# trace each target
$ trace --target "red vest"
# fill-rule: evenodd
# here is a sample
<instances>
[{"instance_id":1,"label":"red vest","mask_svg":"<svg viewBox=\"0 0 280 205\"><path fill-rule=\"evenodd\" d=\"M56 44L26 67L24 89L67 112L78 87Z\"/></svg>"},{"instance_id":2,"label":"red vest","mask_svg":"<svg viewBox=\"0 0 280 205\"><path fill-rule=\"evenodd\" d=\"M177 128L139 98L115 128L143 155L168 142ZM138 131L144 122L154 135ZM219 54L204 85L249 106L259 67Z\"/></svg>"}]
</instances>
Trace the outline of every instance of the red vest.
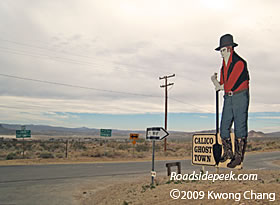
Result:
<instances>
[{"instance_id":1,"label":"red vest","mask_svg":"<svg viewBox=\"0 0 280 205\"><path fill-rule=\"evenodd\" d=\"M228 62L228 66L223 65L221 71L221 77L220 84L224 84L224 89L226 93L230 91L237 92L235 91L239 91L250 88L249 87L249 73L247 67L247 62L238 55L233 51Z\"/></svg>"}]
</instances>

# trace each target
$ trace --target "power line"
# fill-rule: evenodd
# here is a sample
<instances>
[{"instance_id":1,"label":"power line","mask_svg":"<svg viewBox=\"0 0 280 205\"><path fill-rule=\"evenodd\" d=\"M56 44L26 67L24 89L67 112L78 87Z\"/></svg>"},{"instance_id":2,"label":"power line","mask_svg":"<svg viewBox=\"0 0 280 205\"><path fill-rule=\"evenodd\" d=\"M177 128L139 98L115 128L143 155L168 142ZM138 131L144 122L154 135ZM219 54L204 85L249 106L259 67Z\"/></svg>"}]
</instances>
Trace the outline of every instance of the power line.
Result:
<instances>
[{"instance_id":1,"label":"power line","mask_svg":"<svg viewBox=\"0 0 280 205\"><path fill-rule=\"evenodd\" d=\"M0 76L5 77L22 80L30 81L40 83L42 83L56 85L68 87L91 90L103 92L115 93L129 95L140 96L147 97L151 97L162 98L162 96L156 95L149 95L137 93L125 92L120 91L108 90L96 88L82 86L70 84L61 83L57 82L48 81L36 79L23 77L11 75L4 74L0 73ZM196 105L189 103L183 101L173 97L169 97L169 99L176 101L180 103L192 106L197 108L203 111L206 111L211 113L213 111L210 111L204 108L202 108ZM3 107L2 105L1 107Z\"/></svg>"},{"instance_id":2,"label":"power line","mask_svg":"<svg viewBox=\"0 0 280 205\"><path fill-rule=\"evenodd\" d=\"M147 73L151 73L155 75L159 75L159 72L154 72L148 67L129 63L117 62L111 59L102 59L91 56L83 55L67 51L60 51L54 50L50 48L45 47L32 44L25 43L12 40L4 39L0 37L0 41L7 42L7 43L25 47L29 48L38 49L42 51L46 51L54 53L50 55L48 54L44 54L32 51L34 53L30 53L30 51L23 50L17 50L9 48L2 48L0 46L0 49L11 49L8 52L13 54L34 57L43 59L52 60L69 63L71 64L84 65L86 66L97 65L102 67L97 69L103 69L106 65L103 63L109 63L114 66L110 69L124 70L124 69L130 72L130 70L129 69L128 67L133 67L133 71L131 71L132 72ZM78 60L70 58L61 57L57 56L57 52L58 53L75 57L86 58L86 59L95 60L95 62L92 62L82 60ZM178 75L176 76L180 78L184 77L184 79L189 76L181 73L182 74ZM42 42L45 44L49 44L50 43ZM42 55L40 56L33 56L35 55ZM20 53L14 53L16 52L22 52ZM193 82L197 82L194 79ZM119 67L115 67L116 66L121 66Z\"/></svg>"},{"instance_id":3,"label":"power line","mask_svg":"<svg viewBox=\"0 0 280 205\"><path fill-rule=\"evenodd\" d=\"M122 63L105 59L101 59L89 56L77 54L65 51L56 51L49 48L43 48L45 47L31 45L24 43L14 41L3 39L0 38L0 41L2 41L18 45L26 47L32 48L53 52L60 53L64 55L70 55L70 56L86 58L92 60L104 61L102 62L105 63L109 63L114 65L123 66L125 67L118 68L120 67L115 67L112 69L128 69L128 68L124 66L132 66L134 67L133 72L135 72L135 70L141 72L152 73L156 75L159 73L157 73L152 71L147 67L136 65L131 64L127 63ZM67 58L59 57L55 56L50 58L59 58L68 60L73 61L75 61L79 63L83 63L92 65L94 63L92 62L87 62L79 60L75 60ZM28 51L26 51L18 50L16 51L25 52L18 55L26 55L24 54ZM135 67L141 68L143 69L135 69ZM47 57L51 57L45 54L44 56ZM3 48L6 49L10 49L11 51L11 48ZM42 55L41 52L39 55ZM34 50L33 52L32 50L33 54L34 54ZM37 55L39 54L37 53L35 53ZM37 57L35 56L34 56L32 57Z\"/></svg>"},{"instance_id":4,"label":"power line","mask_svg":"<svg viewBox=\"0 0 280 205\"><path fill-rule=\"evenodd\" d=\"M130 72L147 73L151 73L157 75L157 73L146 70L133 68L133 70L129 70L129 68L124 66L139 67L138 65L134 65L126 63L112 62L93 62L77 60L69 58L62 57L45 54L39 53L33 52L35 51L30 52L23 50L13 49L5 47L0 47L0 52L11 53L11 54L27 56L45 60L52 60L60 62L64 62L72 64L87 66L92 66L92 65L97 66L99 67L95 67L95 69L104 70L105 66L107 67L109 66L104 64L106 63L110 63L112 67L110 67L111 69L116 70L127 70ZM116 66L120 66L121 67L116 67Z\"/></svg>"},{"instance_id":5,"label":"power line","mask_svg":"<svg viewBox=\"0 0 280 205\"><path fill-rule=\"evenodd\" d=\"M129 63L118 62L111 59L102 59L90 56L78 54L72 52L64 51L59 51L48 48L42 46L32 45L25 43L4 39L0 37L0 41L6 42L10 44L13 44L27 48L37 49L33 51L12 48L8 47L0 47L0 53L1 49L9 53L17 55L22 55L46 60L50 60L78 65L87 66L95 66L94 69L103 70L109 68L113 70L125 70L129 72L136 72L141 74L146 73L157 75L160 73L154 72L148 67ZM57 56L57 53L70 56L75 57L90 59L91 61L88 61L61 56ZM176 76L185 80L185 78L190 76L186 74L183 72L184 73ZM44 51L51 52L51 54L47 53L38 52L38 50ZM133 70L130 70L130 67L133 67ZM198 81L192 80L193 83Z\"/></svg>"},{"instance_id":6,"label":"power line","mask_svg":"<svg viewBox=\"0 0 280 205\"><path fill-rule=\"evenodd\" d=\"M0 76L17 79L30 81L42 83L57 85L61 86L77 88L82 89L92 90L97 91L104 92L115 93L129 95L139 96L148 97L161 97L163 96L151 95L141 94L137 93L127 92L111 90L102 89L89 87L82 86L70 84L61 83L57 82L42 80L30 78L23 77L11 75L4 74L0 73Z\"/></svg>"},{"instance_id":7,"label":"power line","mask_svg":"<svg viewBox=\"0 0 280 205\"><path fill-rule=\"evenodd\" d=\"M41 83L56 85L68 87L91 90L103 92L115 93L129 95L139 96L148 97L153 97L160 98L163 96L155 95L149 95L137 93L128 92L109 90L96 88L88 87L77 85L62 83L50 81L36 79L17 76L0 73L0 76L5 77L16 79L29 81ZM204 108L202 108L196 105L182 101L177 98L171 97L169 96L168 98L172 100L176 101L180 103L192 106L197 108L203 111L206 111L211 113L213 111L210 111Z\"/></svg>"},{"instance_id":8,"label":"power line","mask_svg":"<svg viewBox=\"0 0 280 205\"><path fill-rule=\"evenodd\" d=\"M5 50L5 52L8 52L13 54L20 55L28 56L42 59L47 60L52 60L69 63L72 64L83 65L90 66L94 65L98 65L98 64L97 63L81 61L68 58L61 57L44 54L31 52L27 52L22 50L6 48L7 47L0 47L0 49ZM104 68L104 65L102 65L103 67L98 68L103 70ZM114 67L113 69L118 69ZM100 65L99 63L99 67Z\"/></svg>"},{"instance_id":9,"label":"power line","mask_svg":"<svg viewBox=\"0 0 280 205\"><path fill-rule=\"evenodd\" d=\"M51 56L55 54L47 54L39 53L36 51L26 52L26 50L11 49L11 48L4 47L0 47L0 49L5 50L5 52L7 52L18 55L23 55L38 58L50 60L54 60L73 64L84 65L88 66L97 65L101 66L97 63L83 61L79 60L74 60L74 59L56 56ZM23 80L27 80L35 82L44 83L63 86L72 87L83 89L94 90L96 91L107 92L123 94L139 96L150 97L160 97L162 96L147 95L143 94L126 92L110 90L101 89L82 86L62 83L47 81L36 79L22 77L10 75L2 74L0 74L1 76L13 78ZM13 41L0 38L0 40L6 42L18 45L32 48L64 54L77 57L81 57L91 59L95 59L92 57L83 55L75 54L70 52L62 51L64 52L59 51L55 51L49 48L42 47L40 46L32 45L20 42ZM104 62L122 66L130 66L142 68L148 69L146 67L125 63L120 63L112 61L103 61ZM178 102L196 107L201 110L203 109L199 107L190 103L187 103L172 97L169 97L169 98ZM136 71L146 72L148 73L152 73L156 74L153 72L141 69L136 69ZM115 67L112 69L129 69L126 67ZM102 67L99 69L104 69L105 65L101 65L103 68ZM168 90L172 90L173 84L170 89ZM135 72L135 68L134 67L133 72ZM212 111L206 110L210 113Z\"/></svg>"},{"instance_id":10,"label":"power line","mask_svg":"<svg viewBox=\"0 0 280 205\"><path fill-rule=\"evenodd\" d=\"M201 110L202 111L206 111L211 113L214 111L209 111L208 109L202 108L196 105L189 103L187 103L183 101L173 97L169 97L170 99L178 102L184 104L192 106L197 108Z\"/></svg>"}]
</instances>

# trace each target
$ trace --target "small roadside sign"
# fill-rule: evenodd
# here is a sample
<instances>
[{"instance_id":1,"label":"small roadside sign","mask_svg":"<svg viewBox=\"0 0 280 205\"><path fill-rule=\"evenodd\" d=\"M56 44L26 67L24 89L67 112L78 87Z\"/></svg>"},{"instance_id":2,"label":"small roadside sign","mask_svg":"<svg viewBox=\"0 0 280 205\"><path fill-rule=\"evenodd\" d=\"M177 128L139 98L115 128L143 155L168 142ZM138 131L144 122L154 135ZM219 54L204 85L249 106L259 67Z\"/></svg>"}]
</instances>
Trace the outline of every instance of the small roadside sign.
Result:
<instances>
[{"instance_id":1,"label":"small roadside sign","mask_svg":"<svg viewBox=\"0 0 280 205\"><path fill-rule=\"evenodd\" d=\"M230 161L230 159L224 162L220 162L218 166L216 164L216 162L214 156L214 151L213 146L216 142L216 134L210 134L202 133L200 134L195 134L193 135L192 144L192 165L213 166L217 167L221 168L227 168L227 165ZM232 148L233 152L235 151L234 142L234 133L230 134L232 144ZM240 165L236 166L235 169L242 169L243 165L243 161ZM218 143L222 145L220 134L218 134Z\"/></svg>"},{"instance_id":2,"label":"small roadside sign","mask_svg":"<svg viewBox=\"0 0 280 205\"><path fill-rule=\"evenodd\" d=\"M147 128L146 133L146 140L161 140L167 137L169 134L164 128L160 127L153 127L151 128Z\"/></svg>"},{"instance_id":3,"label":"small roadside sign","mask_svg":"<svg viewBox=\"0 0 280 205\"><path fill-rule=\"evenodd\" d=\"M202 165L215 166L216 164L214 157L213 150L213 146L215 143L215 134L195 134L193 135L192 146L192 164L195 165Z\"/></svg>"},{"instance_id":4,"label":"small roadside sign","mask_svg":"<svg viewBox=\"0 0 280 205\"><path fill-rule=\"evenodd\" d=\"M133 140L138 139L139 138L139 134L135 133L130 133L130 139Z\"/></svg>"},{"instance_id":5,"label":"small roadside sign","mask_svg":"<svg viewBox=\"0 0 280 205\"><path fill-rule=\"evenodd\" d=\"M16 130L16 138L22 138L22 143L23 151L22 153L24 159L24 150L25 152L24 143L24 138L31 138L31 130L26 130L26 126L21 126L21 130Z\"/></svg>"},{"instance_id":6,"label":"small roadside sign","mask_svg":"<svg viewBox=\"0 0 280 205\"><path fill-rule=\"evenodd\" d=\"M31 130L16 130L16 138L30 138L31 136Z\"/></svg>"},{"instance_id":7,"label":"small roadside sign","mask_svg":"<svg viewBox=\"0 0 280 205\"><path fill-rule=\"evenodd\" d=\"M138 140L139 136L139 134L135 133L130 133L130 141L131 139L134 146L136 144L136 140Z\"/></svg>"},{"instance_id":8,"label":"small roadside sign","mask_svg":"<svg viewBox=\"0 0 280 205\"><path fill-rule=\"evenodd\" d=\"M110 129L100 129L100 136L103 137L111 137L112 135L112 130Z\"/></svg>"},{"instance_id":9,"label":"small roadside sign","mask_svg":"<svg viewBox=\"0 0 280 205\"><path fill-rule=\"evenodd\" d=\"M152 186L154 183L154 178L156 175L154 163L155 153L155 142L158 141L159 141L167 137L169 134L166 130L161 127L154 127L150 128L147 128L146 133L146 140L151 140L153 144L152 145L152 161L151 182Z\"/></svg>"}]
</instances>

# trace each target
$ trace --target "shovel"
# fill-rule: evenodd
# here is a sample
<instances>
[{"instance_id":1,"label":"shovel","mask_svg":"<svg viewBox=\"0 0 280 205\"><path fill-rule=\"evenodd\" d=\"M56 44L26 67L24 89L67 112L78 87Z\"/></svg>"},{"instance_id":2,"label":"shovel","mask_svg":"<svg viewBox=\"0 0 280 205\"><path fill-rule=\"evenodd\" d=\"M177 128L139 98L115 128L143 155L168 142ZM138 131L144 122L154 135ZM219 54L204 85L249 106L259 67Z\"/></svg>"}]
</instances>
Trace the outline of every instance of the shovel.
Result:
<instances>
[{"instance_id":1,"label":"shovel","mask_svg":"<svg viewBox=\"0 0 280 205\"><path fill-rule=\"evenodd\" d=\"M219 91L220 90L216 91L216 138L215 142L216 141L214 145L213 146L214 160L215 158L216 165L218 165L221 157L222 151L222 144L221 146L218 142L219 125Z\"/></svg>"}]
</instances>

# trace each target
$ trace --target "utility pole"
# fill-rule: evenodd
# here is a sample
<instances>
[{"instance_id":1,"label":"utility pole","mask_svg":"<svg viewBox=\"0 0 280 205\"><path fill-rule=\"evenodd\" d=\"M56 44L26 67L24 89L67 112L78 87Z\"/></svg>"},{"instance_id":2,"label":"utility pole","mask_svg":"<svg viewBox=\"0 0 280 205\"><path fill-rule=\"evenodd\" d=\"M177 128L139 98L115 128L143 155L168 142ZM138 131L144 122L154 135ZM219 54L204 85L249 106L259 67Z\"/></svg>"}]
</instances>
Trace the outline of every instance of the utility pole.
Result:
<instances>
[{"instance_id":1,"label":"utility pole","mask_svg":"<svg viewBox=\"0 0 280 205\"><path fill-rule=\"evenodd\" d=\"M68 139L66 140L65 149L65 158L68 158Z\"/></svg>"},{"instance_id":2,"label":"utility pole","mask_svg":"<svg viewBox=\"0 0 280 205\"><path fill-rule=\"evenodd\" d=\"M168 86L170 86L174 84L175 83L169 83L169 85L167 79L173 77L175 77L175 74L167 76L159 77L159 80L165 79L165 84L160 86L161 88L165 88L165 129L167 132L167 116L168 108L167 110L168 105L168 101L167 103L168 97L168 91L167 93L168 89L167 91ZM166 151L167 141L166 137L164 140L164 151Z\"/></svg>"}]
</instances>

